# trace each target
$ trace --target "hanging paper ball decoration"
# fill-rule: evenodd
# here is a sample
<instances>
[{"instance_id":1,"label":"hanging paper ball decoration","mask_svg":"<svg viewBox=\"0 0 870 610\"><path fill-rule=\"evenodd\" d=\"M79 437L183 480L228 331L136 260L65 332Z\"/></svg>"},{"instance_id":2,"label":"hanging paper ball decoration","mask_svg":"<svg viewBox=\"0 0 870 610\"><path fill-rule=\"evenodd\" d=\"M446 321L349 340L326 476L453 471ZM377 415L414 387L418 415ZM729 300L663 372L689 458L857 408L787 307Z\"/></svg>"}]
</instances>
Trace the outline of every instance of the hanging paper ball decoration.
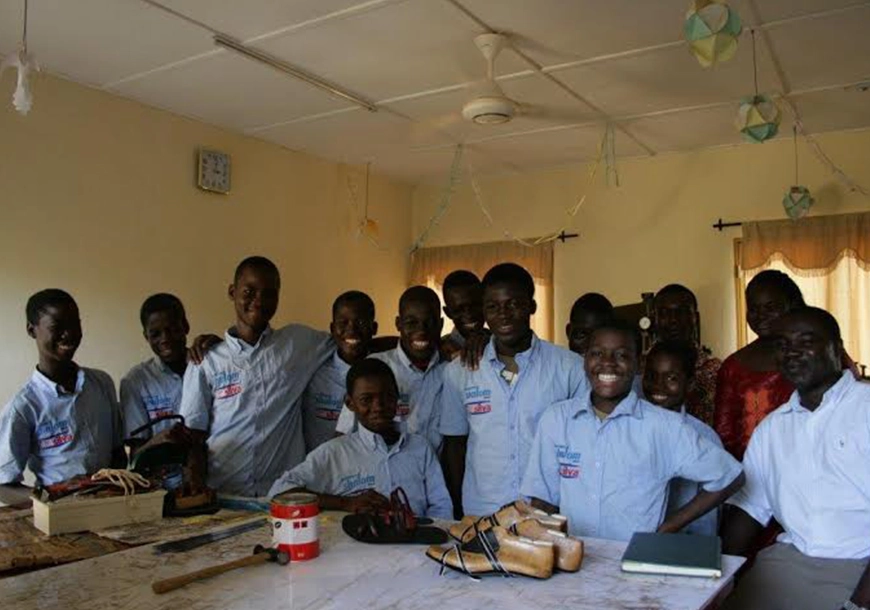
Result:
<instances>
[{"instance_id":1,"label":"hanging paper ball decoration","mask_svg":"<svg viewBox=\"0 0 870 610\"><path fill-rule=\"evenodd\" d=\"M706 68L731 59L735 54L742 29L742 23L736 11L720 0L694 0L686 16L683 31L692 53L702 66Z\"/></svg>"},{"instance_id":2,"label":"hanging paper ball decoration","mask_svg":"<svg viewBox=\"0 0 870 610\"><path fill-rule=\"evenodd\" d=\"M803 186L792 186L783 198L783 206L788 216L793 220L797 220L804 217L815 202L807 188Z\"/></svg>"},{"instance_id":3,"label":"hanging paper ball decoration","mask_svg":"<svg viewBox=\"0 0 870 610\"><path fill-rule=\"evenodd\" d=\"M778 130L781 118L780 110L774 101L767 95L756 95L741 99L736 124L738 128L746 139L752 142L761 143L775 136Z\"/></svg>"}]
</instances>

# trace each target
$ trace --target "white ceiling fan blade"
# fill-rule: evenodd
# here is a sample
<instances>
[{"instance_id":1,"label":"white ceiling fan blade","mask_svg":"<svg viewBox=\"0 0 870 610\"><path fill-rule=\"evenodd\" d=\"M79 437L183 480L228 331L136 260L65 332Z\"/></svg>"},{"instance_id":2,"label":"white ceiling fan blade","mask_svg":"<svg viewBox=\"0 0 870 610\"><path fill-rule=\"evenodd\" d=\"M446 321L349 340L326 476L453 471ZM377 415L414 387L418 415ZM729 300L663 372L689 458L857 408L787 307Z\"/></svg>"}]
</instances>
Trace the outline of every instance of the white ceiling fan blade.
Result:
<instances>
[{"instance_id":1,"label":"white ceiling fan blade","mask_svg":"<svg viewBox=\"0 0 870 610\"><path fill-rule=\"evenodd\" d=\"M542 121L555 124L566 124L590 122L592 119L588 113L581 112L579 109L575 111L562 108L556 108L532 104L520 103L516 103L519 115L525 118Z\"/></svg>"}]
</instances>

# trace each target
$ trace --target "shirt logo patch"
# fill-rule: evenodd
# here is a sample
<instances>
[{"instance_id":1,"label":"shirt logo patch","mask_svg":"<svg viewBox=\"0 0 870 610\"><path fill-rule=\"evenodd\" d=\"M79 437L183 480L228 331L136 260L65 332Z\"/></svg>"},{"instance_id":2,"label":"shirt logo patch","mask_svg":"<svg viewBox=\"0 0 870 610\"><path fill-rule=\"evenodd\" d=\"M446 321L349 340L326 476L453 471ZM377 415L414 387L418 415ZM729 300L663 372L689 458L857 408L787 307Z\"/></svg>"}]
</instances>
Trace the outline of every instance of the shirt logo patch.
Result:
<instances>
[{"instance_id":1,"label":"shirt logo patch","mask_svg":"<svg viewBox=\"0 0 870 610\"><path fill-rule=\"evenodd\" d=\"M150 420L154 420L167 415L172 415L176 412L173 408L171 397L167 395L144 395L143 399Z\"/></svg>"},{"instance_id":2,"label":"shirt logo patch","mask_svg":"<svg viewBox=\"0 0 870 610\"><path fill-rule=\"evenodd\" d=\"M580 477L580 464L581 452L572 451L567 445L556 445L556 457L559 463L559 473L560 477L568 479L576 479Z\"/></svg>"},{"instance_id":3,"label":"shirt logo patch","mask_svg":"<svg viewBox=\"0 0 870 610\"><path fill-rule=\"evenodd\" d=\"M361 473L356 474L347 476L340 479L338 483L339 491L338 495L346 495L374 488L375 482L375 475L365 475Z\"/></svg>"},{"instance_id":4,"label":"shirt logo patch","mask_svg":"<svg viewBox=\"0 0 870 610\"><path fill-rule=\"evenodd\" d=\"M491 396L491 390L474 385L466 387L464 391L465 406L469 415L477 415L490 413L492 411Z\"/></svg>"},{"instance_id":5,"label":"shirt logo patch","mask_svg":"<svg viewBox=\"0 0 870 610\"><path fill-rule=\"evenodd\" d=\"M63 446L72 442L74 437L68 420L61 420L48 422L39 425L37 429L37 438L39 449L49 449Z\"/></svg>"},{"instance_id":6,"label":"shirt logo patch","mask_svg":"<svg viewBox=\"0 0 870 610\"><path fill-rule=\"evenodd\" d=\"M241 374L237 371L226 371L216 374L214 381L215 389L214 394L216 399L225 399L242 393Z\"/></svg>"},{"instance_id":7,"label":"shirt logo patch","mask_svg":"<svg viewBox=\"0 0 870 610\"><path fill-rule=\"evenodd\" d=\"M324 408L319 408L314 411L315 418L328 421L337 421L339 418L340 410L336 409Z\"/></svg>"},{"instance_id":8,"label":"shirt logo patch","mask_svg":"<svg viewBox=\"0 0 870 610\"><path fill-rule=\"evenodd\" d=\"M406 392L400 392L397 405L397 409L396 413L398 418L402 419L406 418L410 415L411 411L410 400L410 395Z\"/></svg>"}]
</instances>

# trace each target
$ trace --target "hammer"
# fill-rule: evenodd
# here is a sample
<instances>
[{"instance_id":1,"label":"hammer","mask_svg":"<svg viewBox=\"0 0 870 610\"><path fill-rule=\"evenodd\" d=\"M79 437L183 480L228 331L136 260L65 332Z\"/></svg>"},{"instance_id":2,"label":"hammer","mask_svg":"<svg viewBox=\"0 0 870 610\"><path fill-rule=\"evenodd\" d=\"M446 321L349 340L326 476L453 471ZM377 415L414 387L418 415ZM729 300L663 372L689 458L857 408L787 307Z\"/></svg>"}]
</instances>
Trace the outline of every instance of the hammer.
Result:
<instances>
[{"instance_id":1,"label":"hammer","mask_svg":"<svg viewBox=\"0 0 870 610\"><path fill-rule=\"evenodd\" d=\"M259 544L254 547L253 555L179 576L153 582L152 589L155 594L162 594L177 589L195 581L208 578L239 568L273 562L283 566L289 564L290 558L286 552L271 548L266 548Z\"/></svg>"}]
</instances>

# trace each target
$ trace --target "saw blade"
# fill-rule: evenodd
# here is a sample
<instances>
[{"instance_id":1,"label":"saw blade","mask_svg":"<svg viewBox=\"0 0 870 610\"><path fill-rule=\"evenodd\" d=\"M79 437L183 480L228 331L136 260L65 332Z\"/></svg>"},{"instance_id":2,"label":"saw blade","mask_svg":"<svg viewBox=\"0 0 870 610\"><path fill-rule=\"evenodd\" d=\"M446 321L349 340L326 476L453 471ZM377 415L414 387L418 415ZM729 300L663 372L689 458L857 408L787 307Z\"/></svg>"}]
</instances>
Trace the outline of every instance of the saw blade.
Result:
<instances>
[{"instance_id":1,"label":"saw blade","mask_svg":"<svg viewBox=\"0 0 870 610\"><path fill-rule=\"evenodd\" d=\"M260 528L267 520L266 516L253 521L221 530L157 544L154 548L155 554L159 554L185 552L207 544L225 539L250 531Z\"/></svg>"}]
</instances>

